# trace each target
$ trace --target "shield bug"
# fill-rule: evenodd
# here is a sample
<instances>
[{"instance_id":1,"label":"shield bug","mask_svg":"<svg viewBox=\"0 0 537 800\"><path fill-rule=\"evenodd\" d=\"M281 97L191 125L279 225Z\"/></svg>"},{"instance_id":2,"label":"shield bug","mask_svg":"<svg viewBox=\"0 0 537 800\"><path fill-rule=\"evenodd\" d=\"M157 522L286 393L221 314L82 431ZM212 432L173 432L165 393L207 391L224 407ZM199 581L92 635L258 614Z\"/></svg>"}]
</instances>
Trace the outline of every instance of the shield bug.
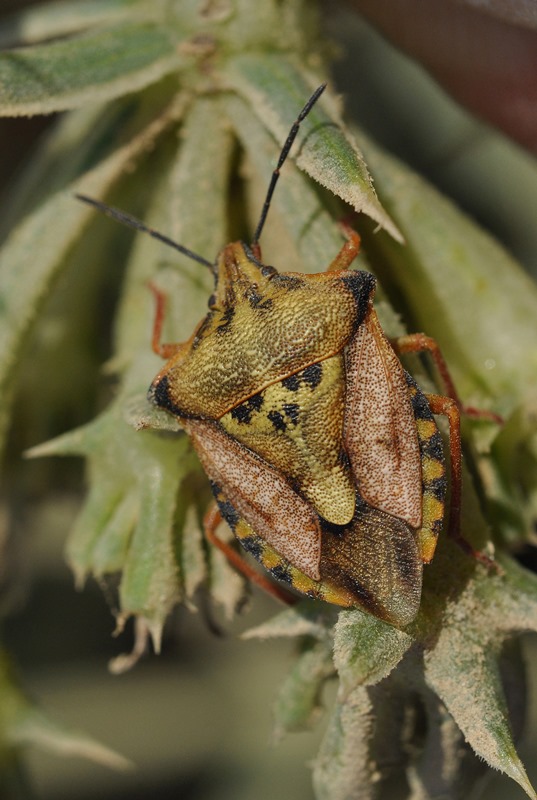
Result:
<instances>
[{"instance_id":1,"label":"shield bug","mask_svg":"<svg viewBox=\"0 0 537 800\"><path fill-rule=\"evenodd\" d=\"M152 348L168 361L149 387L149 400L176 417L188 435L210 480L217 505L206 516L206 535L244 572L283 597L276 584L265 580L231 547L217 538L214 531L223 517L245 549L257 559L274 578L301 593L342 606L358 606L400 627L414 619L420 605L423 565L432 559L445 514L446 472L443 444L433 414L447 414L450 433L451 475L450 533L471 551L459 533L461 482L460 404L436 342L419 333L391 343L384 334L374 308L375 278L368 272L348 269L359 250L359 235L346 226L346 242L323 274L282 273L262 262L259 242L277 180L302 122L325 89L322 84L309 99L290 130L271 180L252 243L234 242L224 248L213 263L147 227L131 216L84 196L79 197L130 226L145 231L212 270L216 284L207 313L188 341L178 344L161 344L164 297L154 288L157 304ZM425 395L402 366L397 353L428 349L437 363L449 396Z\"/></svg>"}]
</instances>

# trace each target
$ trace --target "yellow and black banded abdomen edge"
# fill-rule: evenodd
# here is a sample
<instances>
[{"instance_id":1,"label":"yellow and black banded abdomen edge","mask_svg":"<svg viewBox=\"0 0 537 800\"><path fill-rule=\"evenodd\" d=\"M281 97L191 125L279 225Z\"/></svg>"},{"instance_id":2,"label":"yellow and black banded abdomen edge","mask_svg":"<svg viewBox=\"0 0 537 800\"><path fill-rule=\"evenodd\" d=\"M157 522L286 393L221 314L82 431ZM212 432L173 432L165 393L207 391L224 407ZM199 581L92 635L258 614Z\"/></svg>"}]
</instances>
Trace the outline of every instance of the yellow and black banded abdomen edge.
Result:
<instances>
[{"instance_id":1,"label":"yellow and black banded abdomen edge","mask_svg":"<svg viewBox=\"0 0 537 800\"><path fill-rule=\"evenodd\" d=\"M416 533L422 561L428 564L433 558L439 533L442 531L445 513L445 500L447 487L446 470L443 441L426 398L411 376L406 374L416 424L421 458L423 487L422 524Z\"/></svg>"}]
</instances>

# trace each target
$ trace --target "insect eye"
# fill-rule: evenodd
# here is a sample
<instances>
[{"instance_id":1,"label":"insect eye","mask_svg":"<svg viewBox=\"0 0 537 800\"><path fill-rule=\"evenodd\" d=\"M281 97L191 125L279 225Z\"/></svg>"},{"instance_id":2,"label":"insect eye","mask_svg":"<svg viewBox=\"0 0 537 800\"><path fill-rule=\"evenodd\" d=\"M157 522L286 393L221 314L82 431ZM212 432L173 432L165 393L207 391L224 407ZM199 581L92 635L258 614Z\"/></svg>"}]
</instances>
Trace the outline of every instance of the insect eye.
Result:
<instances>
[{"instance_id":1,"label":"insect eye","mask_svg":"<svg viewBox=\"0 0 537 800\"><path fill-rule=\"evenodd\" d=\"M212 309L216 306L216 296L213 292L213 294L211 294L208 300L208 306L211 310Z\"/></svg>"}]
</instances>

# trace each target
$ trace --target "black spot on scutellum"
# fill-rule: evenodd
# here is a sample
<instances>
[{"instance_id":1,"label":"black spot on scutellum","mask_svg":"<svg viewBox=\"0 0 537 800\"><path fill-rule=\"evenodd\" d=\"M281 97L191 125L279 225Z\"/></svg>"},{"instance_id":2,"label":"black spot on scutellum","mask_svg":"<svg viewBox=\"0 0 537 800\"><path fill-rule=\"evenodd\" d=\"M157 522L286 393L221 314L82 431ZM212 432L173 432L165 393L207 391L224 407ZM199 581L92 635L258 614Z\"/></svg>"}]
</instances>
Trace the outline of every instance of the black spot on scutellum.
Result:
<instances>
[{"instance_id":1,"label":"black spot on scutellum","mask_svg":"<svg viewBox=\"0 0 537 800\"><path fill-rule=\"evenodd\" d=\"M294 403L290 403L286 404L283 404L282 408L286 416L289 420L291 424L295 425L298 424L300 412L300 408L298 404Z\"/></svg>"},{"instance_id":2,"label":"black spot on scutellum","mask_svg":"<svg viewBox=\"0 0 537 800\"><path fill-rule=\"evenodd\" d=\"M254 395L253 395L242 403L231 409L231 417L237 422L245 424L250 424L253 413L257 412L263 407L263 396L259 393Z\"/></svg>"},{"instance_id":3,"label":"black spot on scutellum","mask_svg":"<svg viewBox=\"0 0 537 800\"><path fill-rule=\"evenodd\" d=\"M321 363L316 363L309 366L303 371L302 376L303 380L313 389L317 387L321 381L323 369Z\"/></svg>"},{"instance_id":4,"label":"black spot on scutellum","mask_svg":"<svg viewBox=\"0 0 537 800\"><path fill-rule=\"evenodd\" d=\"M267 415L267 417L274 426L275 430L284 432L287 429L287 425L283 416L280 412L275 410L271 410Z\"/></svg>"},{"instance_id":5,"label":"black spot on scutellum","mask_svg":"<svg viewBox=\"0 0 537 800\"><path fill-rule=\"evenodd\" d=\"M253 410L258 411L262 408L264 402L263 397L261 393L256 394L251 396L247 401Z\"/></svg>"},{"instance_id":6,"label":"black spot on scutellum","mask_svg":"<svg viewBox=\"0 0 537 800\"><path fill-rule=\"evenodd\" d=\"M304 383L308 385L311 389L315 389L320 383L322 378L323 368L321 363L316 363L310 365L303 370L287 377L282 380L282 386L287 390L291 392L295 392L299 390L300 386Z\"/></svg>"},{"instance_id":7,"label":"black spot on scutellum","mask_svg":"<svg viewBox=\"0 0 537 800\"><path fill-rule=\"evenodd\" d=\"M300 383L299 374L295 374L283 379L282 382L282 386L287 390L292 392L296 392L300 387Z\"/></svg>"}]
</instances>

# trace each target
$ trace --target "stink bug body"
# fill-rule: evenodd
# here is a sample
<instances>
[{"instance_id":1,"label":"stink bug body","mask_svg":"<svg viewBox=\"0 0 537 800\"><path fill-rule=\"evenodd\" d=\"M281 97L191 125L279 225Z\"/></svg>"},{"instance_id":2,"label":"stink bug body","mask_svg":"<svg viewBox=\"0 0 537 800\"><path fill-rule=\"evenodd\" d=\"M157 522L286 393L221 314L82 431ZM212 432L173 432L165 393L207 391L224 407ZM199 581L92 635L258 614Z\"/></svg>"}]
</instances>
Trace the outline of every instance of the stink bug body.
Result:
<instances>
[{"instance_id":1,"label":"stink bug body","mask_svg":"<svg viewBox=\"0 0 537 800\"><path fill-rule=\"evenodd\" d=\"M425 396L402 367L396 351L383 332L372 304L376 279L367 272L348 269L359 248L359 236L346 227L346 243L324 274L285 273L263 264L258 243L278 176L302 121L322 92L324 85L314 93L292 127L275 170L252 245L234 241L223 249L214 264L166 239L129 216L82 196L105 212L164 241L213 270L216 285L207 313L187 343L160 344L164 302L158 290L153 349L169 360L150 386L149 400L176 416L189 436L212 485L218 508L207 515L207 535L237 562L238 554L215 537L214 530L223 516L241 543L274 577L302 593L342 606L357 605L398 626L413 620L420 605L423 563L431 560L444 517L446 484L443 446L432 412L448 414L452 465L451 531L457 538L460 497L459 403L435 342L421 335L400 340L398 351L430 349L453 396Z\"/></svg>"}]
</instances>

